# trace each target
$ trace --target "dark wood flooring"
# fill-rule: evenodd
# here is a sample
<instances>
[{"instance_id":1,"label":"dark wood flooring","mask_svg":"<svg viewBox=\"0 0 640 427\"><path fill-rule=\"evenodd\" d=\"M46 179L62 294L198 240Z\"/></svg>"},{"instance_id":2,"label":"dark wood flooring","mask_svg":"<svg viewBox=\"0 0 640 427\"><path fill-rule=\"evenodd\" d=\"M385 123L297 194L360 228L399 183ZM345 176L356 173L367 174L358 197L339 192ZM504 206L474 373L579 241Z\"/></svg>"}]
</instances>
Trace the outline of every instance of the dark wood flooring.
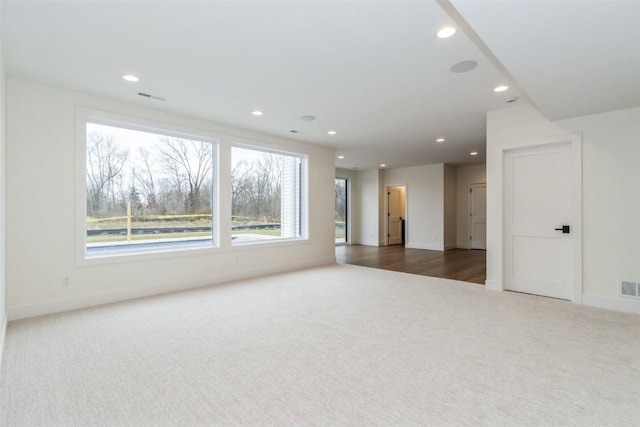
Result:
<instances>
[{"instance_id":1,"label":"dark wood flooring","mask_svg":"<svg viewBox=\"0 0 640 427\"><path fill-rule=\"evenodd\" d=\"M408 249L400 245L378 247L357 245L336 247L336 257L338 262L343 263L403 272L421 275L459 280L473 283L484 284L486 279L486 251L478 250L457 249L446 251L437 251L417 249Z\"/></svg>"}]
</instances>

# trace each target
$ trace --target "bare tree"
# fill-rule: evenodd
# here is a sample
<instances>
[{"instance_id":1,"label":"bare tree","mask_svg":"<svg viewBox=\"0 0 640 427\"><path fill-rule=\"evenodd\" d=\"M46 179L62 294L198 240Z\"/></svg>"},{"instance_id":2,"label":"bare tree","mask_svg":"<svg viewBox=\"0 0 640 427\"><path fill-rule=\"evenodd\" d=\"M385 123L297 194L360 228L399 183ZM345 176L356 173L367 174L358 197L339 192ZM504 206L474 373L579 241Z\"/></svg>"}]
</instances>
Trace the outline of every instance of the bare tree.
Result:
<instances>
[{"instance_id":1,"label":"bare tree","mask_svg":"<svg viewBox=\"0 0 640 427\"><path fill-rule=\"evenodd\" d=\"M159 200L157 179L157 174L154 174L153 160L150 152L146 149L141 147L138 152L139 160L140 160L138 168L132 168L132 174L136 183L140 186L146 209L153 213L157 213Z\"/></svg>"},{"instance_id":2,"label":"bare tree","mask_svg":"<svg viewBox=\"0 0 640 427\"><path fill-rule=\"evenodd\" d=\"M247 215L253 186L251 178L252 172L252 166L245 160L241 160L233 166L231 173L232 201L232 215Z\"/></svg>"},{"instance_id":3,"label":"bare tree","mask_svg":"<svg viewBox=\"0 0 640 427\"><path fill-rule=\"evenodd\" d=\"M336 205L335 214L335 220L338 221L343 222L346 220L347 198L346 180L337 178L335 180L335 201Z\"/></svg>"},{"instance_id":4,"label":"bare tree","mask_svg":"<svg viewBox=\"0 0 640 427\"><path fill-rule=\"evenodd\" d=\"M114 142L112 135L101 135L97 133L90 133L87 138L87 155L86 159L87 175L87 185L88 193L87 201L88 215L94 215L100 212L104 208L105 203L114 207L116 192L119 186L118 180L128 156L128 150L119 148Z\"/></svg>"},{"instance_id":5,"label":"bare tree","mask_svg":"<svg viewBox=\"0 0 640 427\"><path fill-rule=\"evenodd\" d=\"M212 145L200 142L171 137L161 138L162 146L160 150L163 157L163 161L166 172L172 177L174 188L181 197L186 191L185 204L185 214L198 213L202 207L201 191L204 185L212 176L212 166L213 160Z\"/></svg>"},{"instance_id":6,"label":"bare tree","mask_svg":"<svg viewBox=\"0 0 640 427\"><path fill-rule=\"evenodd\" d=\"M241 159L233 165L231 178L232 184L232 214L238 216L247 216L255 218L267 218L271 219L280 218L281 198L282 162L281 156L273 153L262 153L259 157L249 160Z\"/></svg>"}]
</instances>

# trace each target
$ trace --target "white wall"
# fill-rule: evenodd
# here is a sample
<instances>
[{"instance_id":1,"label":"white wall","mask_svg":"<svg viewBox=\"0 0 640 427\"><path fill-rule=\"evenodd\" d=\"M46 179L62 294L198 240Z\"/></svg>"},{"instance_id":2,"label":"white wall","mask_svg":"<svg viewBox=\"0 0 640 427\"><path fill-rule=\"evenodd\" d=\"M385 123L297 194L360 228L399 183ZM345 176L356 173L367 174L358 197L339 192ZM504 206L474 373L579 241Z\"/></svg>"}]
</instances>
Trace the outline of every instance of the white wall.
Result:
<instances>
[{"instance_id":1,"label":"white wall","mask_svg":"<svg viewBox=\"0 0 640 427\"><path fill-rule=\"evenodd\" d=\"M219 283L226 281L308 266L334 262L334 152L329 149L270 136L80 93L69 91L10 77L7 83L7 295L9 318L24 317L172 290ZM230 243L230 231L221 230L221 248L206 250L183 251L164 258L79 265L76 258L76 222L84 219L75 217L75 195L77 166L75 162L76 106L80 106L208 132L219 138L223 172L228 166L223 162L229 159L231 142L238 140L260 142L272 147L302 151L309 154L309 240L233 247ZM220 193L223 214L230 201L230 177L221 172ZM70 286L62 286L63 277L70 277Z\"/></svg>"},{"instance_id":2,"label":"white wall","mask_svg":"<svg viewBox=\"0 0 640 427\"><path fill-rule=\"evenodd\" d=\"M348 211L347 215L348 219L347 224L348 230L347 243L351 243L360 241L360 227L354 227L354 218L359 218L360 214L360 202L358 182L357 175L358 177L357 171L339 168L335 168L335 178L344 178L348 179L348 202L347 207Z\"/></svg>"},{"instance_id":3,"label":"white wall","mask_svg":"<svg viewBox=\"0 0 640 427\"><path fill-rule=\"evenodd\" d=\"M444 165L444 242L444 246L445 250L454 249L457 247L457 224L457 167L450 165Z\"/></svg>"},{"instance_id":4,"label":"white wall","mask_svg":"<svg viewBox=\"0 0 640 427\"><path fill-rule=\"evenodd\" d=\"M640 282L640 234L638 185L640 181L640 108L616 111L555 122L550 122L533 108L527 105L488 113L487 132L488 249L487 260L487 287L501 289L502 255L500 251L502 235L501 215L502 205L501 199L502 183L500 173L502 158L502 146L523 141L539 141L549 136L581 132L583 144L583 303L590 305L640 313L640 301L618 296L618 280L622 279Z\"/></svg>"},{"instance_id":5,"label":"white wall","mask_svg":"<svg viewBox=\"0 0 640 427\"><path fill-rule=\"evenodd\" d=\"M6 169L6 122L5 73L2 46L2 40L0 40L0 371L2 364L2 358L7 319L6 312L6 246L6 187L5 183ZM0 2L0 22L2 13L2 2Z\"/></svg>"},{"instance_id":6,"label":"white wall","mask_svg":"<svg viewBox=\"0 0 640 427\"><path fill-rule=\"evenodd\" d=\"M380 246L383 235L380 231L380 223L379 219L381 202L380 197L380 183L382 171L374 170L357 171L357 185L353 192L353 196L359 206L359 212L353 216L353 223L354 235L358 237L353 239L353 243L372 246Z\"/></svg>"},{"instance_id":7,"label":"white wall","mask_svg":"<svg viewBox=\"0 0 640 427\"><path fill-rule=\"evenodd\" d=\"M469 249L470 245L469 214L470 214L469 205L469 189L471 184L486 183L486 164L477 164L475 165L458 166L457 171L457 226L456 239L458 248Z\"/></svg>"},{"instance_id":8,"label":"white wall","mask_svg":"<svg viewBox=\"0 0 640 427\"><path fill-rule=\"evenodd\" d=\"M439 250L444 250L444 164L439 164L385 170L385 181L383 189L389 186L406 186L406 202L407 206L406 221L406 238L405 247L412 248ZM380 222L386 227L385 217L387 211L383 211Z\"/></svg>"}]
</instances>

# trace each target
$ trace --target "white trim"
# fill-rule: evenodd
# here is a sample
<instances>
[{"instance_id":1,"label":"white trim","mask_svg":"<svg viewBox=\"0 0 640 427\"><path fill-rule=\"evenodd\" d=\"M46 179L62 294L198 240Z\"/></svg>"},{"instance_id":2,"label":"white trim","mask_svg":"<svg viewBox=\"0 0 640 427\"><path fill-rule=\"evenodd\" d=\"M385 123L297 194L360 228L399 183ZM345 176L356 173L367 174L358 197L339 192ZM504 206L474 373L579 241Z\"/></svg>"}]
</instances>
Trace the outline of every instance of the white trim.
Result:
<instances>
[{"instance_id":1,"label":"white trim","mask_svg":"<svg viewBox=\"0 0 640 427\"><path fill-rule=\"evenodd\" d=\"M162 122L78 105L75 110L75 175L75 266L80 267L107 264L134 262L183 256L219 254L221 250L227 252L242 247L253 247L261 245L268 245L276 247L281 245L309 244L309 165L310 149L298 147L294 148L281 144L250 138L240 137L229 133L199 129L168 122ZM212 197L212 209L214 213L212 243L208 245L197 244L174 248L150 249L137 250L133 244L130 251L126 251L95 255L86 255L86 125L88 121L135 130L157 133L163 135L184 137L212 144L214 158L213 171L214 185ZM226 189L229 183L232 146L300 158L302 164L300 208L301 212L300 237L290 238L277 238L256 242L232 243L231 234L231 216L221 215L222 206L231 206L230 195Z\"/></svg>"},{"instance_id":2,"label":"white trim","mask_svg":"<svg viewBox=\"0 0 640 427\"><path fill-rule=\"evenodd\" d=\"M445 251L448 250L456 249L458 247L457 243L449 243L444 245L444 249Z\"/></svg>"},{"instance_id":3,"label":"white trim","mask_svg":"<svg viewBox=\"0 0 640 427\"><path fill-rule=\"evenodd\" d=\"M131 116L104 111L86 107L76 107L75 116L76 121L75 150L75 221L76 227L74 239L75 243L75 264L79 267L103 263L126 262L130 256L134 260L142 260L160 258L171 256L175 252L196 249L210 251L220 247L220 226L219 177L220 151L221 139L210 132L186 127L169 123L163 123ZM136 252L135 248L130 252L107 254L96 256L86 255L86 125L88 121L115 127L159 134L159 135L176 136L192 139L212 144L213 168L212 172L214 181L212 199L212 209L217 210L213 212L212 235L212 245L205 247L197 245L177 249L151 250L140 251Z\"/></svg>"},{"instance_id":4,"label":"white trim","mask_svg":"<svg viewBox=\"0 0 640 427\"><path fill-rule=\"evenodd\" d=\"M359 240L361 241L354 243L356 244L369 246L373 246L377 247L381 246L380 242L376 240Z\"/></svg>"},{"instance_id":5,"label":"white trim","mask_svg":"<svg viewBox=\"0 0 640 427\"><path fill-rule=\"evenodd\" d=\"M233 272L220 275L215 278L215 282L209 277L204 277L200 280L186 285L182 283L159 286L152 286L130 289L125 289L64 298L43 302L12 307L8 309L8 317L10 321L72 310L85 308L127 300L202 287L213 286L238 280L242 280L272 274L332 264L336 262L335 256L316 262L302 262L292 266L284 271L278 268L268 268L256 270L245 270L241 276Z\"/></svg>"},{"instance_id":6,"label":"white trim","mask_svg":"<svg viewBox=\"0 0 640 427\"><path fill-rule=\"evenodd\" d=\"M3 359L5 343L6 334L8 325L8 321L6 316L2 319L2 323L0 325L0 381L2 378L2 373Z\"/></svg>"},{"instance_id":7,"label":"white trim","mask_svg":"<svg viewBox=\"0 0 640 427\"><path fill-rule=\"evenodd\" d=\"M481 183L469 183L467 186L467 207L468 229L468 233L470 238L467 244L467 249L477 249L486 250L487 242L486 223L487 225L487 213L486 209L487 203L486 190L487 186L485 181ZM473 219L472 212L473 196L472 189L479 186L483 186L485 190L485 233L484 248L473 248L472 246L473 238L472 240L474 227L473 226Z\"/></svg>"},{"instance_id":8,"label":"white trim","mask_svg":"<svg viewBox=\"0 0 640 427\"><path fill-rule=\"evenodd\" d=\"M352 240L352 235L351 222L352 214L351 210L352 208L351 204L352 194L351 195L352 178L338 174L336 172L334 179L345 180L346 201L346 206L345 237L345 241L343 242L336 243L336 246L350 245Z\"/></svg>"},{"instance_id":9,"label":"white trim","mask_svg":"<svg viewBox=\"0 0 640 427\"><path fill-rule=\"evenodd\" d=\"M456 245L457 248L462 249L470 249L470 244L462 242L457 242Z\"/></svg>"},{"instance_id":10,"label":"white trim","mask_svg":"<svg viewBox=\"0 0 640 427\"><path fill-rule=\"evenodd\" d=\"M582 134L578 132L569 134L537 138L532 140L526 138L519 142L506 144L499 147L500 159L497 163L499 179L495 189L498 205L497 213L500 226L497 230L498 237L495 241L494 256L499 260L499 267L496 272L497 277L491 279L492 283L491 289L504 290L504 284L503 279L505 266L503 249L505 223L503 219L504 213L504 166L507 153L514 150L556 145L568 142L571 148L571 160L572 166L571 175L572 185L579 190L573 192L572 197L574 197L572 205L574 209L573 215L576 224L571 224L573 237L573 270L572 303L582 304L582 191Z\"/></svg>"},{"instance_id":11,"label":"white trim","mask_svg":"<svg viewBox=\"0 0 640 427\"><path fill-rule=\"evenodd\" d=\"M444 245L440 244L415 243L410 243L412 244L408 244L404 247L408 248L417 249L422 249L440 251L444 251L445 249Z\"/></svg>"},{"instance_id":12,"label":"white trim","mask_svg":"<svg viewBox=\"0 0 640 427\"><path fill-rule=\"evenodd\" d=\"M502 286L495 280L485 280L485 289L489 290L502 292L504 290Z\"/></svg>"},{"instance_id":13,"label":"white trim","mask_svg":"<svg viewBox=\"0 0 640 427\"><path fill-rule=\"evenodd\" d=\"M582 303L587 306L610 310L618 311L627 313L640 314L640 300L636 300L625 298L620 298L610 297L588 294L583 294Z\"/></svg>"}]
</instances>

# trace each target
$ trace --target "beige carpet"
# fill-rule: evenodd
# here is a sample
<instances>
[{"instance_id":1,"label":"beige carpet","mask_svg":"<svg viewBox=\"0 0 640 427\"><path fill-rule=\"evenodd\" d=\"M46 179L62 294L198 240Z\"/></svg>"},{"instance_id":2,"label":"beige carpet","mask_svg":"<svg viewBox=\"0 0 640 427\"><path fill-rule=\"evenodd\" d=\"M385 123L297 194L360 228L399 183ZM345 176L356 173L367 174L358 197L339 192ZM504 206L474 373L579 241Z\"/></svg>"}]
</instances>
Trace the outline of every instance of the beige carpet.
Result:
<instances>
[{"instance_id":1,"label":"beige carpet","mask_svg":"<svg viewBox=\"0 0 640 427\"><path fill-rule=\"evenodd\" d=\"M9 324L1 385L1 426L27 426L374 425L573 425L577 426L640 425L640 316L590 309L562 301L512 293L492 293L477 285L353 266L337 265L14 322Z\"/></svg>"}]
</instances>

